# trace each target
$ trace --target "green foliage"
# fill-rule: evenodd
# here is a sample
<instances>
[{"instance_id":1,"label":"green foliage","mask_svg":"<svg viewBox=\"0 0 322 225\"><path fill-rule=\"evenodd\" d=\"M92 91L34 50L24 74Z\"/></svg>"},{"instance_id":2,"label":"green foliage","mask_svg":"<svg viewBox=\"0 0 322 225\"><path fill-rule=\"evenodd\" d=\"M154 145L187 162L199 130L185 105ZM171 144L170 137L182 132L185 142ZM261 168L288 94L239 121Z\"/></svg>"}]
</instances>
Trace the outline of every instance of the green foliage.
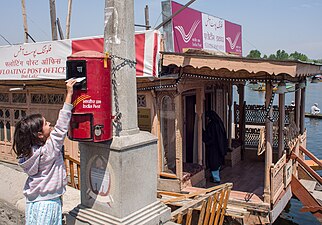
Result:
<instances>
[{"instance_id":1,"label":"green foliage","mask_svg":"<svg viewBox=\"0 0 322 225\"><path fill-rule=\"evenodd\" d=\"M270 54L268 58L269 59L277 60L276 59L276 55L274 54Z\"/></svg>"},{"instance_id":2,"label":"green foliage","mask_svg":"<svg viewBox=\"0 0 322 225\"><path fill-rule=\"evenodd\" d=\"M287 60L289 57L288 53L287 53L283 50L278 50L276 53L276 59L281 60Z\"/></svg>"},{"instance_id":3,"label":"green foliage","mask_svg":"<svg viewBox=\"0 0 322 225\"><path fill-rule=\"evenodd\" d=\"M265 54L262 58L261 56L261 52L258 50L251 50L247 56L245 57L250 58L258 58L276 60L298 60L306 62L322 63L322 59L318 59L314 60L310 59L304 54L300 53L296 51L290 54L289 54L284 50L277 50L276 54L271 54L268 56Z\"/></svg>"},{"instance_id":4,"label":"green foliage","mask_svg":"<svg viewBox=\"0 0 322 225\"><path fill-rule=\"evenodd\" d=\"M305 55L296 51L295 52L290 54L290 59L297 60L305 61L309 61L308 57Z\"/></svg>"},{"instance_id":5,"label":"green foliage","mask_svg":"<svg viewBox=\"0 0 322 225\"><path fill-rule=\"evenodd\" d=\"M251 50L247 56L245 57L250 58L261 58L261 54L260 51L256 50Z\"/></svg>"}]
</instances>

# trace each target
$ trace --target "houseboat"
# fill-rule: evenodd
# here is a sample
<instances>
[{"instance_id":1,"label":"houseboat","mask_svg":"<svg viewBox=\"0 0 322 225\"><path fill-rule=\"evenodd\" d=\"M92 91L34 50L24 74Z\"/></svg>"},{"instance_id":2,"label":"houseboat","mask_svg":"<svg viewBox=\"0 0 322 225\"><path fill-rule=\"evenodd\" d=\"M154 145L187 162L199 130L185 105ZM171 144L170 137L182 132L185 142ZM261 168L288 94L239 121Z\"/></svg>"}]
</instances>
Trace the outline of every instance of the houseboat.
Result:
<instances>
[{"instance_id":1,"label":"houseboat","mask_svg":"<svg viewBox=\"0 0 322 225\"><path fill-rule=\"evenodd\" d=\"M158 187L159 191L189 193L208 186L209 172L204 144L202 140L202 132L205 127L205 112L212 110L216 112L224 123L227 134L229 151L226 157L226 163L221 170L221 182L234 183L229 199L227 214L235 218L242 218L244 224L269 224L273 223L291 199L294 183L299 183L305 191L304 181L309 177L319 184L319 178L314 178L312 170L307 170L304 161L304 154L309 155L309 151L303 152L306 145L306 130L304 126L306 79L321 72L321 66L297 61L281 61L245 58L232 56L219 56L198 50L190 50L185 53L161 52L161 71L159 77L152 80L142 78L137 80L139 126L143 129L150 131L158 137L159 164ZM245 99L245 86L249 82L265 83L265 102L261 105L249 105ZM295 94L295 106L285 106L285 94ZM289 93L285 87L285 82L295 84L295 90ZM316 206L312 211L320 219L320 208ZM234 102L233 89L236 88L238 93L238 101ZM278 98L278 105L273 105L274 98ZM276 85L277 89L273 90Z\"/></svg>"}]
</instances>

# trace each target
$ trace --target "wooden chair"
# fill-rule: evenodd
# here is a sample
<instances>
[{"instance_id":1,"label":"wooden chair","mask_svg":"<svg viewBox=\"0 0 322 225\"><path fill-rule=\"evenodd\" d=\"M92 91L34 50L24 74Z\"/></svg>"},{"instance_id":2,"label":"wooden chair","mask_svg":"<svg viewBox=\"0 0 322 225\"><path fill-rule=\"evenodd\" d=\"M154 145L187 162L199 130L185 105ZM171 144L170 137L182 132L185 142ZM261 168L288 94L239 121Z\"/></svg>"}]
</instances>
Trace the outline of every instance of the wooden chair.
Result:
<instances>
[{"instance_id":1,"label":"wooden chair","mask_svg":"<svg viewBox=\"0 0 322 225\"><path fill-rule=\"evenodd\" d=\"M68 180L68 185L77 189L80 189L80 162L77 160L72 158L68 155L65 155L64 158L65 165L67 172L67 177L70 177L70 180ZM75 178L76 177L77 178L77 182L76 184ZM75 172L76 172L76 176L75 176ZM75 169L76 166L76 170Z\"/></svg>"},{"instance_id":2,"label":"wooden chair","mask_svg":"<svg viewBox=\"0 0 322 225\"><path fill-rule=\"evenodd\" d=\"M222 225L223 223L229 197L232 187L232 183L226 183L215 187L210 189L211 191L202 195L199 195L181 207L171 213L172 221L180 224L184 224L188 225L192 224L193 220L194 224L198 221L197 225ZM179 201L184 199L184 195L177 198ZM198 218L194 218L192 217L198 214ZM193 196L193 193L186 196ZM173 198L171 201L172 202L176 201Z\"/></svg>"}]
</instances>

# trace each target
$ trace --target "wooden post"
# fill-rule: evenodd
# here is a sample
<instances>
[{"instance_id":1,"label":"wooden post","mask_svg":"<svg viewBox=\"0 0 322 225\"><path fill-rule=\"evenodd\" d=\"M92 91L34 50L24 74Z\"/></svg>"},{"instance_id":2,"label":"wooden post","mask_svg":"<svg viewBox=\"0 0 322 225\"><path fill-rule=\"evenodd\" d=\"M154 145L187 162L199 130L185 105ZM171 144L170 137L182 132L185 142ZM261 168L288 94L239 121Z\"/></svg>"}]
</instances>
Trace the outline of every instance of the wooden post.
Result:
<instances>
[{"instance_id":1,"label":"wooden post","mask_svg":"<svg viewBox=\"0 0 322 225\"><path fill-rule=\"evenodd\" d=\"M279 94L279 118L278 141L278 158L279 160L282 156L284 151L284 135L285 117L285 94L283 93L284 94Z\"/></svg>"},{"instance_id":2,"label":"wooden post","mask_svg":"<svg viewBox=\"0 0 322 225\"><path fill-rule=\"evenodd\" d=\"M297 129L298 132L300 129L300 115L301 99L301 91L298 84L295 85L296 90L295 95L295 121ZM295 149L295 155L299 157L299 142L298 140Z\"/></svg>"},{"instance_id":3,"label":"wooden post","mask_svg":"<svg viewBox=\"0 0 322 225\"><path fill-rule=\"evenodd\" d=\"M273 126L272 121L270 121L267 117L266 119L265 127L266 133L266 141L265 162L265 170L264 191L264 202L266 203L270 203L270 193L271 195L270 188L270 170L272 163L272 154L273 134L272 130ZM265 106L267 108L269 107L271 98L272 96L272 85L270 81L267 81L266 84ZM272 117L272 110L273 108L271 107L268 113L268 116Z\"/></svg>"},{"instance_id":4,"label":"wooden post","mask_svg":"<svg viewBox=\"0 0 322 225\"><path fill-rule=\"evenodd\" d=\"M70 26L71 16L72 4L72 0L68 0L68 9L66 21L66 39L69 39L70 37Z\"/></svg>"},{"instance_id":5,"label":"wooden post","mask_svg":"<svg viewBox=\"0 0 322 225\"><path fill-rule=\"evenodd\" d=\"M245 132L244 134L245 126L245 116L244 111L245 107L244 98L244 94L245 92L243 83L238 85L239 101L239 135L241 143L241 158L243 161L244 157L244 151L245 153L244 144L244 138Z\"/></svg>"},{"instance_id":6,"label":"wooden post","mask_svg":"<svg viewBox=\"0 0 322 225\"><path fill-rule=\"evenodd\" d=\"M64 38L64 37L61 27L59 18L57 18L57 24L60 38L62 41Z\"/></svg>"},{"instance_id":7,"label":"wooden post","mask_svg":"<svg viewBox=\"0 0 322 225\"><path fill-rule=\"evenodd\" d=\"M180 94L175 97L175 128L176 148L176 174L180 181L182 179L183 173L183 156L182 158L183 150L183 142L182 144L183 136L183 119L182 114L183 116L182 107L182 95Z\"/></svg>"},{"instance_id":8,"label":"wooden post","mask_svg":"<svg viewBox=\"0 0 322 225\"><path fill-rule=\"evenodd\" d=\"M147 4L145 7L145 20L146 30L149 30L150 29L149 18L149 8Z\"/></svg>"},{"instance_id":9,"label":"wooden post","mask_svg":"<svg viewBox=\"0 0 322 225\"><path fill-rule=\"evenodd\" d=\"M305 121L305 99L306 89L305 87L301 89L301 97L300 114L300 134L303 134L305 130L304 119Z\"/></svg>"},{"instance_id":10,"label":"wooden post","mask_svg":"<svg viewBox=\"0 0 322 225\"><path fill-rule=\"evenodd\" d=\"M232 145L232 108L233 96L233 92L232 83L230 83L228 89L228 123L227 127L228 127L227 131L228 139L228 148L231 149Z\"/></svg>"},{"instance_id":11,"label":"wooden post","mask_svg":"<svg viewBox=\"0 0 322 225\"><path fill-rule=\"evenodd\" d=\"M296 91L295 92L295 122L297 126L298 131L300 127L300 114L301 98L301 89L300 91L299 86L297 83L295 86Z\"/></svg>"},{"instance_id":12,"label":"wooden post","mask_svg":"<svg viewBox=\"0 0 322 225\"><path fill-rule=\"evenodd\" d=\"M202 149L203 144L202 139L202 135L203 123L202 116L204 112L203 110L204 108L204 101L205 97L204 93L204 89L203 87L196 90L196 110L198 121L197 120L198 128L198 163L199 165L203 165L203 147Z\"/></svg>"},{"instance_id":13,"label":"wooden post","mask_svg":"<svg viewBox=\"0 0 322 225\"><path fill-rule=\"evenodd\" d=\"M25 43L28 43L28 33L27 18L26 13L25 0L21 0L22 8L23 23L24 29L24 37Z\"/></svg>"},{"instance_id":14,"label":"wooden post","mask_svg":"<svg viewBox=\"0 0 322 225\"><path fill-rule=\"evenodd\" d=\"M55 0L49 0L50 10L51 25L52 35L52 40L58 40L57 35L56 18L56 17Z\"/></svg>"}]
</instances>

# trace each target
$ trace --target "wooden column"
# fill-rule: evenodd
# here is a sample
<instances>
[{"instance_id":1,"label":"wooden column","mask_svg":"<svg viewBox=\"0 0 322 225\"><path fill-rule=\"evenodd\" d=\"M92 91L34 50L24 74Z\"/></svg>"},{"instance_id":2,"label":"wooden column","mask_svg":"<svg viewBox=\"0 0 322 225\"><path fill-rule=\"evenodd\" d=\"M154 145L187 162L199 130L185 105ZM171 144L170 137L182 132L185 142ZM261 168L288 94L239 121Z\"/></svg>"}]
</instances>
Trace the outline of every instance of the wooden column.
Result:
<instances>
[{"instance_id":1,"label":"wooden column","mask_svg":"<svg viewBox=\"0 0 322 225\"><path fill-rule=\"evenodd\" d=\"M297 129L298 132L300 129L300 115L301 99L301 91L298 84L295 85L296 90L295 95L295 121ZM296 156L299 156L299 143L298 141L295 148L295 152Z\"/></svg>"},{"instance_id":2,"label":"wooden column","mask_svg":"<svg viewBox=\"0 0 322 225\"><path fill-rule=\"evenodd\" d=\"M270 203L270 193L271 195L270 188L270 168L272 164L272 154L273 134L272 130L273 128L273 123L267 117L266 120L265 127L266 133L266 137L265 135L266 141L265 162L265 170L264 191L264 202L266 203ZM267 109L269 106L272 95L272 85L270 81L269 80L266 84L265 106ZM268 116L272 117L272 106L268 112Z\"/></svg>"},{"instance_id":3,"label":"wooden column","mask_svg":"<svg viewBox=\"0 0 322 225\"><path fill-rule=\"evenodd\" d=\"M303 134L305 130L304 119L305 121L305 99L306 89L305 87L301 89L301 97L300 114L300 134Z\"/></svg>"},{"instance_id":4,"label":"wooden column","mask_svg":"<svg viewBox=\"0 0 322 225\"><path fill-rule=\"evenodd\" d=\"M203 147L202 149L203 144L202 139L202 135L203 123L202 116L204 112L204 101L205 97L204 93L204 89L203 87L196 90L196 110L198 121L197 120L198 132L198 163L199 165L203 165Z\"/></svg>"},{"instance_id":5,"label":"wooden column","mask_svg":"<svg viewBox=\"0 0 322 225\"><path fill-rule=\"evenodd\" d=\"M70 24L71 18L72 4L72 0L68 0L68 7L67 11L66 26L66 39L69 39L70 37Z\"/></svg>"},{"instance_id":6,"label":"wooden column","mask_svg":"<svg viewBox=\"0 0 322 225\"><path fill-rule=\"evenodd\" d=\"M278 138L278 158L279 160L282 156L284 152L284 130L283 132L285 125L285 94L283 93L284 94L279 94L279 121Z\"/></svg>"},{"instance_id":7,"label":"wooden column","mask_svg":"<svg viewBox=\"0 0 322 225\"><path fill-rule=\"evenodd\" d=\"M300 126L300 114L301 98L301 89L300 91L299 86L297 83L295 86L296 89L295 94L295 122L297 126L298 130Z\"/></svg>"},{"instance_id":8,"label":"wooden column","mask_svg":"<svg viewBox=\"0 0 322 225\"><path fill-rule=\"evenodd\" d=\"M153 122L154 132L151 132L158 137L158 144L157 146L158 150L158 176L162 171L163 173L163 149L162 144L161 131L160 108L157 103L158 103L157 98L156 92L153 89L151 92L151 95L153 99L153 107L154 117Z\"/></svg>"},{"instance_id":9,"label":"wooden column","mask_svg":"<svg viewBox=\"0 0 322 225\"><path fill-rule=\"evenodd\" d=\"M180 94L175 97L175 131L176 145L175 143L176 149L176 174L180 181L182 179L183 169L183 159L182 155L183 151L183 120L182 99L182 95Z\"/></svg>"},{"instance_id":10,"label":"wooden column","mask_svg":"<svg viewBox=\"0 0 322 225\"><path fill-rule=\"evenodd\" d=\"M57 35L56 18L56 11L55 0L49 0L50 10L51 27L52 35L52 40L58 40Z\"/></svg>"},{"instance_id":11,"label":"wooden column","mask_svg":"<svg viewBox=\"0 0 322 225\"><path fill-rule=\"evenodd\" d=\"M23 21L24 33L24 42L27 43L28 43L28 31L27 20L26 9L25 4L25 0L21 0L22 10Z\"/></svg>"},{"instance_id":12,"label":"wooden column","mask_svg":"<svg viewBox=\"0 0 322 225\"><path fill-rule=\"evenodd\" d=\"M243 161L244 157L244 150L245 152L244 145L244 138L245 132L244 134L245 126L244 103L245 94L244 85L245 84L240 84L238 85L239 101L239 135L241 143L241 158Z\"/></svg>"},{"instance_id":13,"label":"wooden column","mask_svg":"<svg viewBox=\"0 0 322 225\"><path fill-rule=\"evenodd\" d=\"M228 148L231 149L232 145L232 111L233 95L233 88L232 83L230 83L228 89L228 123L227 127L228 143Z\"/></svg>"}]
</instances>

